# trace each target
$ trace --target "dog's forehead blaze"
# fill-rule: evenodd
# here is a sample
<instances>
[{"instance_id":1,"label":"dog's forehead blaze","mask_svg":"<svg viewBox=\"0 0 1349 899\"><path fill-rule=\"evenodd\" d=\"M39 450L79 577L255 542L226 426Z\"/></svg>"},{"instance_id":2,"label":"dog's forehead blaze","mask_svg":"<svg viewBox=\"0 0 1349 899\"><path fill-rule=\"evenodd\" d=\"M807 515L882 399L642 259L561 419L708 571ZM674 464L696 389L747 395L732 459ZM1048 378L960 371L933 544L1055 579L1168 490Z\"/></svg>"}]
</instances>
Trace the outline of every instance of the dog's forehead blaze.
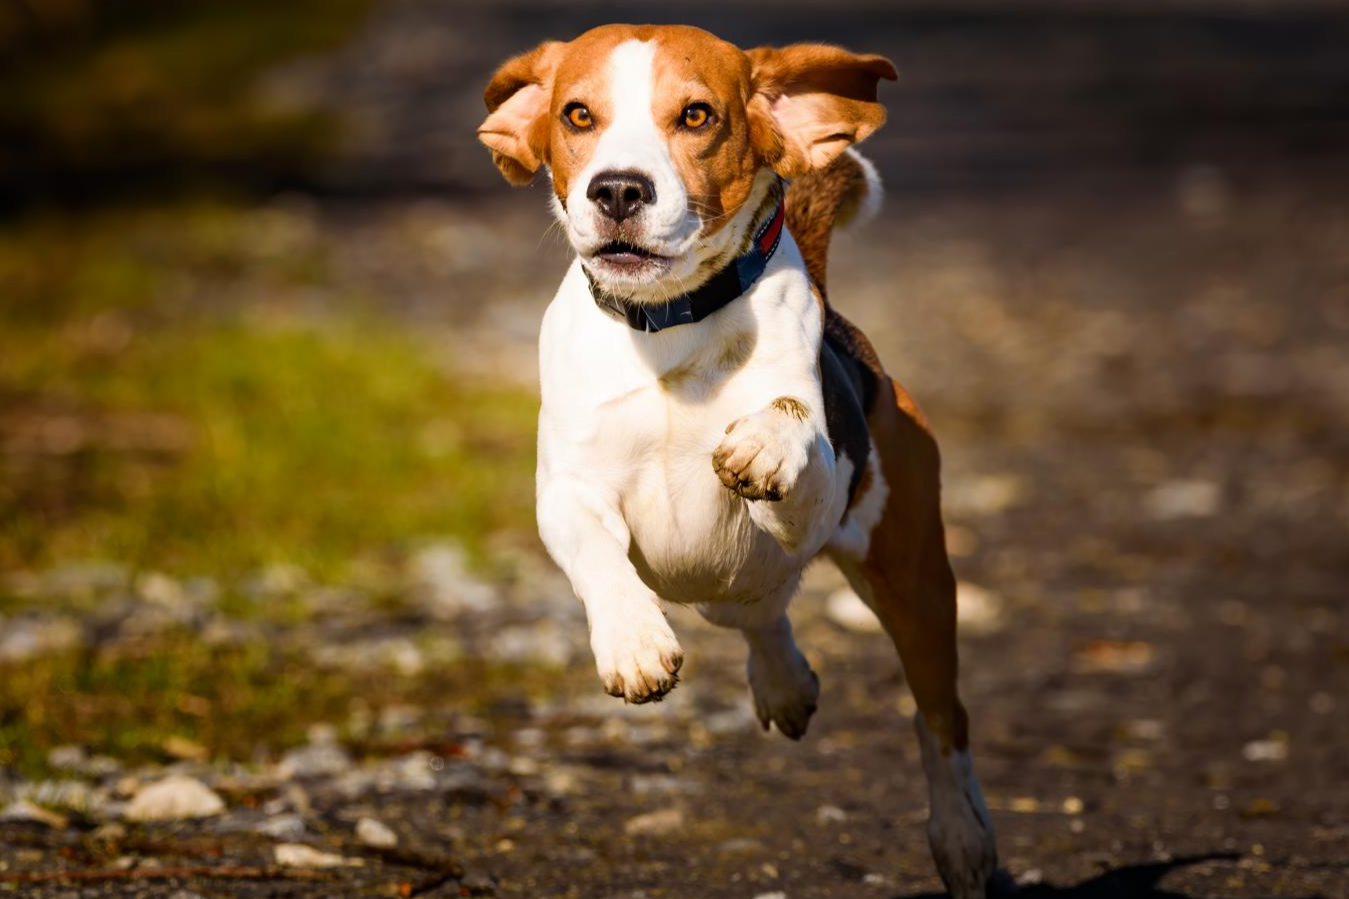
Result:
<instances>
[{"instance_id":1,"label":"dog's forehead blaze","mask_svg":"<svg viewBox=\"0 0 1349 899\"><path fill-rule=\"evenodd\" d=\"M611 62L615 50L631 41L655 44L652 56L652 109L641 111L651 116L658 139L665 141L690 195L715 216L744 199L753 176L752 158L746 152L744 110L750 87L750 60L739 48L700 29L688 26L647 26L613 25L592 29L569 43L557 69L552 100L553 138L551 165L555 191L565 199L573 176L586 166L604 129L621 112L613 108ZM714 141L710 152L697 142L673 140L676 122L686 103L708 101L725 120L721 126L729 133ZM598 125L591 131L575 134L562 123L563 111L570 102L583 102L589 107Z\"/></svg>"}]
</instances>

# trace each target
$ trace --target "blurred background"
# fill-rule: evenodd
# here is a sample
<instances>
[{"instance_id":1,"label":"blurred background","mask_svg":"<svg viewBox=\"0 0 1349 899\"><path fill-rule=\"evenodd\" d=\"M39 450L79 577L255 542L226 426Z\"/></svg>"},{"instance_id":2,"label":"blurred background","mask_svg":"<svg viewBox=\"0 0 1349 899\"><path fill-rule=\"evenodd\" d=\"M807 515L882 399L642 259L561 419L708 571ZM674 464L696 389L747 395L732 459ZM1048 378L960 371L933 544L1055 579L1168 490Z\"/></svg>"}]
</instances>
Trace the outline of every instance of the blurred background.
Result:
<instances>
[{"instance_id":1,"label":"blurred background","mask_svg":"<svg viewBox=\"0 0 1349 899\"><path fill-rule=\"evenodd\" d=\"M882 88L890 123L865 146L890 189L880 221L836 242L832 293L930 415L944 450L947 518L961 591L963 687L1004 865L1029 896L1349 896L1349 7L1333 0L860 0L653 4L534 0L0 0L0 885L33 896L381 895L895 899L941 892L922 835L927 795L908 721L915 712L896 657L833 571L813 568L793 619L825 691L809 736L799 745L756 728L738 639L671 612L689 655L681 686L661 705L628 709L599 691L578 606L536 541L532 509L537 322L569 258L549 223L546 184L510 191L473 138L489 73L508 56L608 21L691 22L744 46L818 39L893 58L902 80Z\"/></svg>"}]
</instances>

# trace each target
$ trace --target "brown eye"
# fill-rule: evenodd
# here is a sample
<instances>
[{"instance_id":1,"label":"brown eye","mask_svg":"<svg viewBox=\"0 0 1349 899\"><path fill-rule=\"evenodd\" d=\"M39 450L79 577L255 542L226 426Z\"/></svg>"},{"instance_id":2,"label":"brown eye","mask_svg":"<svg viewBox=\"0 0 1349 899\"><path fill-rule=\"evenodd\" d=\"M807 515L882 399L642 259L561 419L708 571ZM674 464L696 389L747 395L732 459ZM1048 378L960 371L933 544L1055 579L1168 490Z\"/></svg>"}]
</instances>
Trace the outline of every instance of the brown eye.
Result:
<instances>
[{"instance_id":1,"label":"brown eye","mask_svg":"<svg viewBox=\"0 0 1349 899\"><path fill-rule=\"evenodd\" d=\"M680 123L681 127L691 130L701 129L711 121L712 115L710 107L703 103L694 103L686 107L681 114Z\"/></svg>"},{"instance_id":2,"label":"brown eye","mask_svg":"<svg viewBox=\"0 0 1349 899\"><path fill-rule=\"evenodd\" d=\"M592 127L594 123L591 113L585 105L578 103L570 103L563 111L565 121L575 129L583 131Z\"/></svg>"}]
</instances>

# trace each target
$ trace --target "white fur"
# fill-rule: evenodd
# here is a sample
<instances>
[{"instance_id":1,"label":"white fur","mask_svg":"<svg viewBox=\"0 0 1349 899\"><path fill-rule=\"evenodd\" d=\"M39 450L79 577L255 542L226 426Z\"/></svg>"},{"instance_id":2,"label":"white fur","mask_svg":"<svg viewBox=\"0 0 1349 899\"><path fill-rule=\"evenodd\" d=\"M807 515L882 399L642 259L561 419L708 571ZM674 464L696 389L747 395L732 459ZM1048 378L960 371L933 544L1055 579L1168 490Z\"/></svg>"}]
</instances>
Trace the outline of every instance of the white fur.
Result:
<instances>
[{"instance_id":1,"label":"white fur","mask_svg":"<svg viewBox=\"0 0 1349 899\"><path fill-rule=\"evenodd\" d=\"M873 442L870 446L867 462L867 469L870 476L866 491L860 495L839 526L829 543L829 553L859 560L864 559L869 551L871 536L882 517L889 494L889 487L881 470L879 450Z\"/></svg>"},{"instance_id":2,"label":"white fur","mask_svg":"<svg viewBox=\"0 0 1349 899\"><path fill-rule=\"evenodd\" d=\"M823 325L797 247L787 234L766 273L740 300L703 321L654 334L639 333L597 309L578 263L573 265L545 315L541 335L541 392L538 483L540 527L547 545L594 616L613 604L660 600L691 604L763 601L794 590L802 568L830 537L847 501L847 471L837 467L827 436L817 361ZM711 460L715 448L738 433L757 435L789 463L792 484L781 502L749 502L728 491L716 477ZM727 344L753 340L748 356L739 367L727 371L714 362ZM800 400L809 412L804 422L775 411L762 414L773 400L786 395ZM578 570L581 554L621 572ZM607 544L605 553L577 535L580 530ZM689 372L676 386L662 380L679 371ZM726 426L741 419L748 420L728 436Z\"/></svg>"},{"instance_id":3,"label":"white fur","mask_svg":"<svg viewBox=\"0 0 1349 899\"><path fill-rule=\"evenodd\" d=\"M930 793L930 813L927 830L934 859L953 899L984 899L986 885L994 873L997 862L993 826L968 751L943 748L920 714L914 720Z\"/></svg>"},{"instance_id":4,"label":"white fur","mask_svg":"<svg viewBox=\"0 0 1349 899\"><path fill-rule=\"evenodd\" d=\"M866 191L855 214L845 226L852 230L872 221L879 212L883 202L884 190L881 178L873 163L854 148L850 147L844 151L861 167L866 185Z\"/></svg>"}]
</instances>

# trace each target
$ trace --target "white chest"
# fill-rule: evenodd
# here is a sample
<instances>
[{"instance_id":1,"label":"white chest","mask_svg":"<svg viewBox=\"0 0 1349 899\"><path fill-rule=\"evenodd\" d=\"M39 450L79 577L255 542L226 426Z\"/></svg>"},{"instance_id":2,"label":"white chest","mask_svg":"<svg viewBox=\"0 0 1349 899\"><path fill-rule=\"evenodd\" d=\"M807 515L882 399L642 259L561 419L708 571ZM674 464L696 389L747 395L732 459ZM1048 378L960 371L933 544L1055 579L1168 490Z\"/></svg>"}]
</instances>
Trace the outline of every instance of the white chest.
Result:
<instances>
[{"instance_id":1,"label":"white chest","mask_svg":"<svg viewBox=\"0 0 1349 899\"><path fill-rule=\"evenodd\" d=\"M561 477L582 481L601 504L618 508L631 534L630 559L646 583L669 601L689 603L748 600L771 593L794 580L805 560L790 556L751 519L745 501L722 486L713 469L712 455L732 421L758 410L779 395L819 395L815 363L819 337L801 323L813 313L811 296L793 296L767 274L755 290L705 321L653 335L640 334L596 311L587 293L576 297L569 291L586 284L571 273L546 317L542 337L543 407L540 420L539 481Z\"/></svg>"}]
</instances>

